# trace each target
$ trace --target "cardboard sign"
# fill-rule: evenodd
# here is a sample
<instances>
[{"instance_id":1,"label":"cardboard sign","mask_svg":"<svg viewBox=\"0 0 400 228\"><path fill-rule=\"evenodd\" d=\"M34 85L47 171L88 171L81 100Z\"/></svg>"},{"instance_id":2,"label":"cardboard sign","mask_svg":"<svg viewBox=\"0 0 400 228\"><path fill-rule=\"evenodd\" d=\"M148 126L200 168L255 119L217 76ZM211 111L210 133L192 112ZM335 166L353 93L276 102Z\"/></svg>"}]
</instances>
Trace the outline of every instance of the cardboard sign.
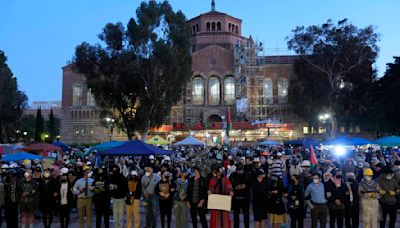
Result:
<instances>
[{"instance_id":1,"label":"cardboard sign","mask_svg":"<svg viewBox=\"0 0 400 228\"><path fill-rule=\"evenodd\" d=\"M208 209L222 210L227 211L231 211L231 207L232 197L228 195L212 194L210 195L208 195Z\"/></svg>"}]
</instances>

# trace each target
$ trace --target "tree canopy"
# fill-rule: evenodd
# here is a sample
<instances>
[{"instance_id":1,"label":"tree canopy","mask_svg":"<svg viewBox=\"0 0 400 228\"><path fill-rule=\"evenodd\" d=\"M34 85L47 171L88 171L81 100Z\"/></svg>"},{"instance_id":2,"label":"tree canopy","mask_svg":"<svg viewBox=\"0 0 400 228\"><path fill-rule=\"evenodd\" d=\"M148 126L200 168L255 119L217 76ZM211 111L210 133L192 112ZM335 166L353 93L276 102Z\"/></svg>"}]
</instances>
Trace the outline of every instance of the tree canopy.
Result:
<instances>
[{"instance_id":1,"label":"tree canopy","mask_svg":"<svg viewBox=\"0 0 400 228\"><path fill-rule=\"evenodd\" d=\"M160 126L169 114L172 106L181 100L184 86L191 74L191 58L190 54L191 42L190 30L186 22L186 18L182 12L174 12L167 1L160 3L152 1L142 3L136 11L136 18L131 18L126 28L120 23L110 23L105 26L98 38L104 43L92 45L85 42L77 46L73 63L78 72L84 74L88 85L95 97L97 105L102 108L102 115L115 119L115 124L126 133L129 139L133 138L136 132L146 133L149 128Z\"/></svg>"},{"instance_id":2,"label":"tree canopy","mask_svg":"<svg viewBox=\"0 0 400 228\"><path fill-rule=\"evenodd\" d=\"M16 122L21 116L24 108L25 108L27 100L27 96L22 92L18 90L18 86L17 81L7 63L7 58L4 52L0 50L0 143L12 141L11 138L15 136L15 130L13 126Z\"/></svg>"},{"instance_id":3,"label":"tree canopy","mask_svg":"<svg viewBox=\"0 0 400 228\"><path fill-rule=\"evenodd\" d=\"M344 125L361 122L365 115L367 110L368 94L372 87L375 75L372 65L375 61L379 50L377 43L379 36L375 31L373 26L369 26L364 28L359 28L353 25L345 19L334 23L330 20L321 25L315 25L307 27L299 26L292 31L292 35L288 37L288 47L300 56L296 62L294 69L297 78L290 83L289 92L289 102L295 106L295 111L302 116L308 121L313 124L318 123L318 115L322 113L329 113L330 117L328 121L328 134L331 138L335 135L338 122Z\"/></svg>"}]
</instances>

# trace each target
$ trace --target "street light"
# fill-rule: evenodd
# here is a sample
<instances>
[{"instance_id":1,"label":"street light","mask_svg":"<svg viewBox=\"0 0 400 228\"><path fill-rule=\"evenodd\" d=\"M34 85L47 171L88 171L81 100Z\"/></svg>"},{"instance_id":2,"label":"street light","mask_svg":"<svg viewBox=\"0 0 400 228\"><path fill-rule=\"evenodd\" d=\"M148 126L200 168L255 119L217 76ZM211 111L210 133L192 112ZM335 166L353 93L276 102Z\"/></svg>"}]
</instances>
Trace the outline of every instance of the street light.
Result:
<instances>
[{"instance_id":1,"label":"street light","mask_svg":"<svg viewBox=\"0 0 400 228\"><path fill-rule=\"evenodd\" d=\"M113 125L113 124L115 121L113 118L107 117L105 119L108 124L109 124L110 128L109 137L109 141L113 140L112 139Z\"/></svg>"}]
</instances>

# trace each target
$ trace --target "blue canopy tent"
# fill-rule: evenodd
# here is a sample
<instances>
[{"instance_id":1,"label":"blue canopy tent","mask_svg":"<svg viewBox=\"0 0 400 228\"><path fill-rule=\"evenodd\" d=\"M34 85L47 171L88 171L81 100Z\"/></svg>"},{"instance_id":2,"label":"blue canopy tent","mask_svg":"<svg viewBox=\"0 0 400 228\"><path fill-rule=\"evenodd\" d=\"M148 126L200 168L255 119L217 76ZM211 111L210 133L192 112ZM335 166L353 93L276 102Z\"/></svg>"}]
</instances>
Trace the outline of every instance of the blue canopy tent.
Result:
<instances>
[{"instance_id":1,"label":"blue canopy tent","mask_svg":"<svg viewBox=\"0 0 400 228\"><path fill-rule=\"evenodd\" d=\"M389 147L396 146L400 146L400 137L396 136L386 136L388 137L384 137L377 139L379 140L374 141L374 144L377 144L381 146L391 146Z\"/></svg>"},{"instance_id":2,"label":"blue canopy tent","mask_svg":"<svg viewBox=\"0 0 400 228\"><path fill-rule=\"evenodd\" d=\"M205 146L206 144L206 143L201 141L197 139L192 136L189 136L187 137L181 141L178 142L173 145L175 146Z\"/></svg>"},{"instance_id":3,"label":"blue canopy tent","mask_svg":"<svg viewBox=\"0 0 400 228\"><path fill-rule=\"evenodd\" d=\"M59 141L56 141L52 143L54 144L52 145L57 146L61 148L63 152L69 151L70 147L67 145Z\"/></svg>"},{"instance_id":4,"label":"blue canopy tent","mask_svg":"<svg viewBox=\"0 0 400 228\"><path fill-rule=\"evenodd\" d=\"M280 145L282 144L276 141L268 140L264 141L259 143L260 146L275 146Z\"/></svg>"},{"instance_id":5,"label":"blue canopy tent","mask_svg":"<svg viewBox=\"0 0 400 228\"><path fill-rule=\"evenodd\" d=\"M321 144L330 145L335 145L352 146L358 146L371 144L372 143L368 140L360 137L353 137L341 136L334 139L325 141Z\"/></svg>"},{"instance_id":6,"label":"blue canopy tent","mask_svg":"<svg viewBox=\"0 0 400 228\"><path fill-rule=\"evenodd\" d=\"M13 161L30 160L38 159L42 159L45 157L41 156L32 154L24 152L19 152L17 153L11 154L4 156L2 160L8 162Z\"/></svg>"},{"instance_id":7,"label":"blue canopy tent","mask_svg":"<svg viewBox=\"0 0 400 228\"><path fill-rule=\"evenodd\" d=\"M289 140L284 142L285 145L300 145L307 146L307 147L311 145L314 146L318 145L319 143L318 141L310 138L302 138L304 139L293 140Z\"/></svg>"},{"instance_id":8,"label":"blue canopy tent","mask_svg":"<svg viewBox=\"0 0 400 228\"><path fill-rule=\"evenodd\" d=\"M168 155L173 153L173 151L161 149L161 148L154 146L138 140L133 140L135 141L129 141L119 146L115 147L111 149L101 151L97 153L97 155L104 156L138 156L155 155L153 154L160 155Z\"/></svg>"},{"instance_id":9,"label":"blue canopy tent","mask_svg":"<svg viewBox=\"0 0 400 228\"><path fill-rule=\"evenodd\" d=\"M96 151L97 152L103 151L105 150L109 150L116 147L120 146L126 143L125 141L110 141L108 142L102 143L91 147L90 150L85 153L85 155Z\"/></svg>"}]
</instances>

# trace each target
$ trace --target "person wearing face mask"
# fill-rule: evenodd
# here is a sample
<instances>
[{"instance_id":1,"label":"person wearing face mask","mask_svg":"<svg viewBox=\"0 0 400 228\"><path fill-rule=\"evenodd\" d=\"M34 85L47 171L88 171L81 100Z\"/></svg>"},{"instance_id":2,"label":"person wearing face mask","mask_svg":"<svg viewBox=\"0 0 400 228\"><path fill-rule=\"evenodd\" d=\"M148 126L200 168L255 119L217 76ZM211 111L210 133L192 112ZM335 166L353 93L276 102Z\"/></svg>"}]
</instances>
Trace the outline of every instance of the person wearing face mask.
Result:
<instances>
[{"instance_id":1,"label":"person wearing face mask","mask_svg":"<svg viewBox=\"0 0 400 228\"><path fill-rule=\"evenodd\" d=\"M116 165L113 168L113 173L110 178L111 191L110 191L112 199L113 205L113 211L114 223L114 227L118 228L122 228L123 224L123 218L125 206L125 200L126 194L128 190L127 180L120 171L119 167L120 166Z\"/></svg>"},{"instance_id":2,"label":"person wearing face mask","mask_svg":"<svg viewBox=\"0 0 400 228\"><path fill-rule=\"evenodd\" d=\"M202 228L206 228L208 227L206 218L205 213L205 208L207 197L207 191L208 187L206 183L205 178L202 177L200 167L194 167L194 176L189 179L188 190L187 189L188 199L188 207L190 208L190 212L192 223L193 228L197 228L197 215L199 215L201 224L202 224Z\"/></svg>"},{"instance_id":3,"label":"person wearing face mask","mask_svg":"<svg viewBox=\"0 0 400 228\"><path fill-rule=\"evenodd\" d=\"M347 173L346 174L346 180L345 184L349 190L349 194L345 202L345 224L346 228L358 228L359 224L359 202L358 187L358 183L356 180L355 174L353 172L349 172Z\"/></svg>"},{"instance_id":4,"label":"person wearing face mask","mask_svg":"<svg viewBox=\"0 0 400 228\"><path fill-rule=\"evenodd\" d=\"M400 182L400 160L395 160L393 164L392 170L394 175L394 177L399 184Z\"/></svg>"},{"instance_id":5,"label":"person wearing face mask","mask_svg":"<svg viewBox=\"0 0 400 228\"><path fill-rule=\"evenodd\" d=\"M37 183L32 178L32 174L31 170L26 170L24 174L24 178L19 181L18 185L18 189L20 200L20 208L22 216L22 227L25 228L27 223L27 217L29 217L29 228L33 228L34 220L34 197L36 193L37 189Z\"/></svg>"},{"instance_id":6,"label":"person wearing face mask","mask_svg":"<svg viewBox=\"0 0 400 228\"><path fill-rule=\"evenodd\" d=\"M175 188L174 201L174 207L173 205L174 210L175 220L176 224L175 227L180 228L188 227L187 214L187 192L188 182L186 178L188 174L187 175L187 171L183 170L180 175L175 182L176 190Z\"/></svg>"},{"instance_id":7,"label":"person wearing face mask","mask_svg":"<svg viewBox=\"0 0 400 228\"><path fill-rule=\"evenodd\" d=\"M303 228L304 214L304 189L302 184L300 183L298 175L292 175L291 178L291 183L289 184L288 191L288 207L287 205L288 210L291 220L291 227L294 228Z\"/></svg>"},{"instance_id":8,"label":"person wearing face mask","mask_svg":"<svg viewBox=\"0 0 400 228\"><path fill-rule=\"evenodd\" d=\"M330 227L335 227L342 228L344 220L344 212L345 208L344 206L346 199L349 194L349 190L345 184L343 178L342 171L339 169L334 169L331 171L332 177L330 180L325 183L325 187L326 197L328 201L329 214L330 222Z\"/></svg>"},{"instance_id":9,"label":"person wearing face mask","mask_svg":"<svg viewBox=\"0 0 400 228\"><path fill-rule=\"evenodd\" d=\"M39 182L39 207L42 212L42 216L44 228L46 228L51 227L51 226L53 219L53 207L54 205L51 199L53 199L55 190L51 184L50 181L50 170L46 170L43 175L43 180Z\"/></svg>"},{"instance_id":10,"label":"person wearing face mask","mask_svg":"<svg viewBox=\"0 0 400 228\"><path fill-rule=\"evenodd\" d=\"M170 228L171 222L172 210L173 202L173 198L175 191L176 187L174 183L170 180L170 173L166 171L162 173L162 178L158 183L155 191L158 196L159 200L159 204L160 214L161 224L162 228L166 227L165 226L165 217L167 217L167 227Z\"/></svg>"},{"instance_id":11,"label":"person wearing face mask","mask_svg":"<svg viewBox=\"0 0 400 228\"><path fill-rule=\"evenodd\" d=\"M250 180L251 182L252 202L254 219L255 223L254 227L257 228L265 228L266 222L267 217L268 219L268 190L266 176L265 172L261 169L256 175L258 176L254 179Z\"/></svg>"},{"instance_id":12,"label":"person wearing face mask","mask_svg":"<svg viewBox=\"0 0 400 228\"><path fill-rule=\"evenodd\" d=\"M143 205L145 206L146 227L151 228L151 227L155 228L157 224L156 213L157 215L157 198L155 194L156 186L160 179L157 175L153 173L153 169L149 166L148 166L146 167L145 168L145 175L141 178L141 182L143 197L144 197L143 201Z\"/></svg>"},{"instance_id":13,"label":"person wearing face mask","mask_svg":"<svg viewBox=\"0 0 400 228\"><path fill-rule=\"evenodd\" d=\"M139 228L140 226L140 213L139 209L140 209L141 187L141 183L140 178L137 172L138 171L132 170L129 175L128 178L128 190L126 203L127 223L127 228L132 228L132 223L134 220L134 226L135 228Z\"/></svg>"},{"instance_id":14,"label":"person wearing face mask","mask_svg":"<svg viewBox=\"0 0 400 228\"><path fill-rule=\"evenodd\" d=\"M310 197L310 200L306 201L311 210L311 214L312 228L317 228L319 222L321 228L325 228L326 227L327 217L327 200L325 194L325 188L323 183L321 183L321 174L319 173L315 173L312 175L313 181L313 182L306 187L305 193L304 197L306 198Z\"/></svg>"},{"instance_id":15,"label":"person wearing face mask","mask_svg":"<svg viewBox=\"0 0 400 228\"><path fill-rule=\"evenodd\" d=\"M234 196L232 199L232 206L234 213L234 228L238 228L240 224L240 212L242 211L244 217L243 221L246 228L248 228L250 219L249 213L250 201L249 197L250 195L250 185L248 176L244 172L244 168L242 164L238 164L236 170L229 178L231 182L234 192Z\"/></svg>"},{"instance_id":16,"label":"person wearing face mask","mask_svg":"<svg viewBox=\"0 0 400 228\"><path fill-rule=\"evenodd\" d=\"M80 228L84 228L84 220L85 214L87 219L86 224L87 222L87 227L91 227L91 221L92 205L93 189L92 185L94 180L90 177L90 173L91 173L90 167L85 166L83 169L83 174L84 176L77 181L75 183L73 188L74 192L77 197L77 207L79 216L79 220Z\"/></svg>"},{"instance_id":17,"label":"person wearing face mask","mask_svg":"<svg viewBox=\"0 0 400 228\"><path fill-rule=\"evenodd\" d=\"M61 228L68 228L68 227L70 220L70 212L74 204L74 198L72 190L72 186L73 186L68 180L68 172L62 170L62 175L60 178L61 181L57 187L56 192L57 190L59 198L57 202L57 207L59 208L59 212Z\"/></svg>"},{"instance_id":18,"label":"person wearing face mask","mask_svg":"<svg viewBox=\"0 0 400 228\"><path fill-rule=\"evenodd\" d=\"M39 186L42 181L42 169L38 164L34 169L33 178ZM42 216L42 214L40 210L39 199L40 201L40 193L39 193L35 195L35 211L34 215L36 219L40 219Z\"/></svg>"},{"instance_id":19,"label":"person wearing face mask","mask_svg":"<svg viewBox=\"0 0 400 228\"><path fill-rule=\"evenodd\" d=\"M96 218L96 228L100 228L102 221L101 223L102 217L104 220L104 227L107 228L109 227L110 199L109 185L109 181L106 177L105 170L104 168L98 168L96 174L95 178L92 185L94 194L93 197L93 202L95 206Z\"/></svg>"},{"instance_id":20,"label":"person wearing face mask","mask_svg":"<svg viewBox=\"0 0 400 228\"><path fill-rule=\"evenodd\" d=\"M390 219L389 224L389 228L394 228L395 226L397 214L397 208L398 204L396 196L399 192L399 185L395 179L393 172L390 168L386 168L383 175L382 175L376 180L381 188L379 192L381 196L379 201L381 208L382 215L380 221L380 227L385 227L387 215L389 214Z\"/></svg>"},{"instance_id":21,"label":"person wearing face mask","mask_svg":"<svg viewBox=\"0 0 400 228\"><path fill-rule=\"evenodd\" d=\"M360 206L362 214L362 221L363 227L368 227L376 228L378 223L379 213L379 203L377 198L379 197L378 193L381 189L378 182L373 179L373 172L371 168L366 168L363 173L364 177L360 183L359 186L358 192L360 196Z\"/></svg>"}]
</instances>

